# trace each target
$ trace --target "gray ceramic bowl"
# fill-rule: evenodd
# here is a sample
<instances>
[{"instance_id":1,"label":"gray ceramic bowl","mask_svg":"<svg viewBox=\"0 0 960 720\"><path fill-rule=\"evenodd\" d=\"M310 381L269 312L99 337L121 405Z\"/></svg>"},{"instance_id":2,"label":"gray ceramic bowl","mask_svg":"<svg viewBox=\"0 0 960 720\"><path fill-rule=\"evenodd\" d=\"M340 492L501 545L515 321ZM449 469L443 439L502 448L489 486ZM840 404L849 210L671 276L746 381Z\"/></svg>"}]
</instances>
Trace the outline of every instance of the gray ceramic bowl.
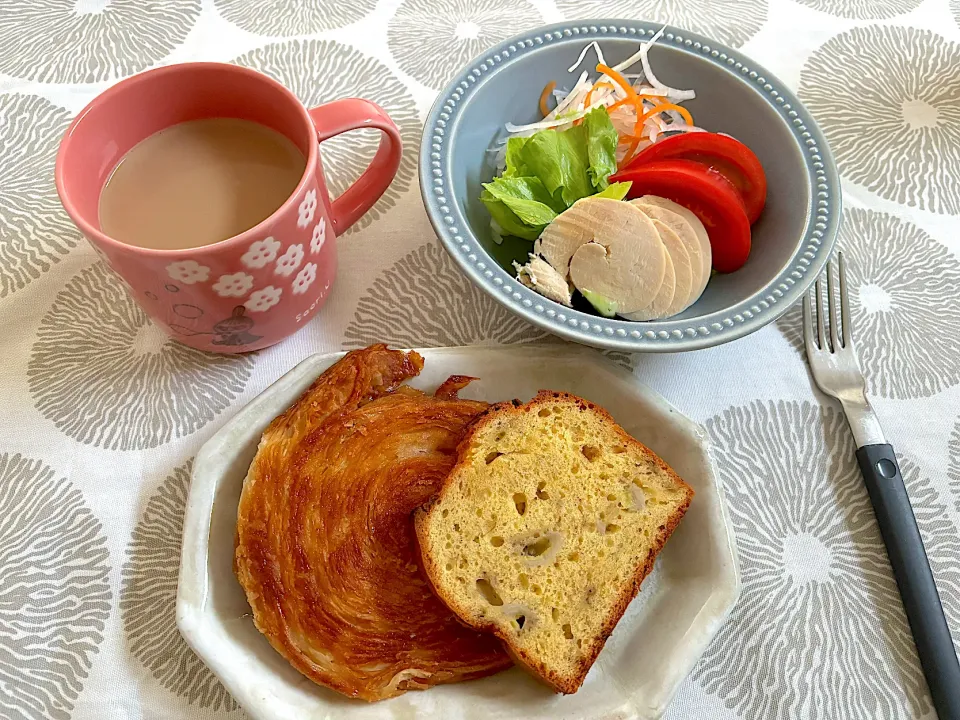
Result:
<instances>
[{"instance_id":1,"label":"gray ceramic bowl","mask_svg":"<svg viewBox=\"0 0 960 720\"><path fill-rule=\"evenodd\" d=\"M697 34L669 27L649 56L659 79L671 86L696 89L697 99L686 103L698 124L709 130L731 134L752 148L764 166L769 183L765 212L753 228L753 248L747 264L736 273L714 276L698 303L670 320L639 323L609 319L561 306L525 288L514 277L511 260L525 260L532 243L511 239L498 246L492 239L489 216L479 197L482 185L496 174L489 148L508 121L520 124L538 120L537 98L548 80L568 89L577 77L566 72L589 41L597 40L611 65L635 53L639 42L653 36L662 25L624 20L599 20L546 26L504 42L468 64L440 94L426 121L420 153L420 184L427 212L440 240L469 278L512 312L559 336L589 345L628 351L677 351L704 348L742 337L773 321L804 294L821 270L834 244L840 220L840 186L834 163L823 136L808 112L782 82L747 57Z\"/></svg>"}]
</instances>

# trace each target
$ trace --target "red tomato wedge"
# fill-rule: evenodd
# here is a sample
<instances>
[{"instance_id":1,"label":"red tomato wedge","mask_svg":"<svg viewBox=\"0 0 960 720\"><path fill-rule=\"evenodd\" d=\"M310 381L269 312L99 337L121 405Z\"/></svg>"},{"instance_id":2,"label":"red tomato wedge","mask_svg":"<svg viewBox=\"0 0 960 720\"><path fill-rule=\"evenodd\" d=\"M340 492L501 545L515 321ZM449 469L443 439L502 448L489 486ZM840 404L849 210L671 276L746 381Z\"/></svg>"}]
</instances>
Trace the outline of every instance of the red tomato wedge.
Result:
<instances>
[{"instance_id":1,"label":"red tomato wedge","mask_svg":"<svg viewBox=\"0 0 960 720\"><path fill-rule=\"evenodd\" d=\"M640 152L625 170L656 161L680 159L698 162L719 172L735 186L741 197L751 225L758 219L765 205L767 190L766 176L758 158L746 145L727 135L703 132L677 134L663 139Z\"/></svg>"},{"instance_id":2,"label":"red tomato wedge","mask_svg":"<svg viewBox=\"0 0 960 720\"><path fill-rule=\"evenodd\" d=\"M646 195L655 195L672 200L692 211L704 225L710 238L713 266L718 272L733 272L745 264L751 250L751 230L746 210L739 194L733 184L717 171L690 160L666 160L638 165L634 164L612 176L610 181L628 181L633 182L627 197L634 198Z\"/></svg>"}]
</instances>

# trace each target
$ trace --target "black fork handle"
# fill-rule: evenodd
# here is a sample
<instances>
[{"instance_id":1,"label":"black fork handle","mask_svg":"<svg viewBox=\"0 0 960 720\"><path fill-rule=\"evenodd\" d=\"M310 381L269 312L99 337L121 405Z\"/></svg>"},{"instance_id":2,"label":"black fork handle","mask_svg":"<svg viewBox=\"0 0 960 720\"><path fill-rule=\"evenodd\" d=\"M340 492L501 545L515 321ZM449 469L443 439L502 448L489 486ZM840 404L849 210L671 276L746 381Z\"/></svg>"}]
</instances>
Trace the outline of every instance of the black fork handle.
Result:
<instances>
[{"instance_id":1,"label":"black fork handle","mask_svg":"<svg viewBox=\"0 0 960 720\"><path fill-rule=\"evenodd\" d=\"M856 455L876 516L917 649L919 659L930 690L933 703L940 720L960 720L960 666L917 524L892 446L887 443L860 447Z\"/></svg>"}]
</instances>

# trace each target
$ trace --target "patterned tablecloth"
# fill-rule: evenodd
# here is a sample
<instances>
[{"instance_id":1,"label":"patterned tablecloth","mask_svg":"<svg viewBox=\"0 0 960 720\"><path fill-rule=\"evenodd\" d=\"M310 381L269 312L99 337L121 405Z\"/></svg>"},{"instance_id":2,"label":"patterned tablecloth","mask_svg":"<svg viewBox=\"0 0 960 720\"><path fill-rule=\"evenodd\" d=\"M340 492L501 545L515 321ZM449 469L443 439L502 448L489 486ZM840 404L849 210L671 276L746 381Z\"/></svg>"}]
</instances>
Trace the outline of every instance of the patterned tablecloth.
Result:
<instances>
[{"instance_id":1,"label":"patterned tablecloth","mask_svg":"<svg viewBox=\"0 0 960 720\"><path fill-rule=\"evenodd\" d=\"M853 309L869 386L888 436L897 449L955 639L960 643L960 14L958 0L218 0L4 0L0 6L0 575L0 718L24 719L240 718L244 713L177 635L174 608L182 519L192 456L239 407L305 356L383 341L408 346L535 342L545 338L470 286L439 246L423 213L415 166L422 120L445 78L481 50L526 28L565 18L631 16L683 25L744 50L798 91L829 137L843 180L845 219L839 242L850 258ZM231 61L266 71L292 88L307 105L353 95L376 99L396 119L407 147L396 181L374 210L338 242L340 278L323 313L283 344L246 357L207 356L167 340L145 317L74 229L57 201L52 178L55 148L70 119L87 101L120 78L154 66L189 60ZM796 310L776 324L728 346L679 356L616 357L710 432L738 538L744 588L738 606L671 706L670 718L931 718L930 700L874 519L854 461L854 445L838 407L813 389L800 349ZM373 152L373 137L324 144L335 190L343 189Z\"/></svg>"}]
</instances>

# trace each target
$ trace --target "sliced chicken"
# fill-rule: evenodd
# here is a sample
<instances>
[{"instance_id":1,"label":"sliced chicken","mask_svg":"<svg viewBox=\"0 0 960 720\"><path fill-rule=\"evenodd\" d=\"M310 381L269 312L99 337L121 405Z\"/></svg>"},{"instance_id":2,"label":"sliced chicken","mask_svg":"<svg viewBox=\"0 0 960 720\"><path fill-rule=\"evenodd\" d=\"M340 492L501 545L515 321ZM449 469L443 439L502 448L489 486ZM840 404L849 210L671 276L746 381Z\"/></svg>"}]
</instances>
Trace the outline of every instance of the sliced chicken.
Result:
<instances>
[{"instance_id":1,"label":"sliced chicken","mask_svg":"<svg viewBox=\"0 0 960 720\"><path fill-rule=\"evenodd\" d=\"M666 306L663 290L649 307L634 313L622 314L627 320L648 320L669 318L681 312L687 305L691 294L693 279L693 270L690 256L680 237L665 223L653 218L654 225L657 229L668 255L670 268L675 278L672 300ZM696 270L698 274L700 269L698 264ZM648 206L652 210L659 209Z\"/></svg>"},{"instance_id":2,"label":"sliced chicken","mask_svg":"<svg viewBox=\"0 0 960 720\"><path fill-rule=\"evenodd\" d=\"M660 289L666 268L665 250L653 222L640 210L627 203L607 198L589 197L577 202L548 225L534 245L534 252L539 254L563 276L569 276L582 292L584 288L612 303L616 301L618 313L641 309L650 304ZM611 239L621 247L616 251L617 263L606 263L613 266L609 279L595 287L577 285L577 279L571 275L570 263L580 246L594 241L607 248ZM581 281L590 283L597 274L589 271L580 262ZM601 284L605 287L618 286L613 295L600 289ZM637 268L631 268L622 261L631 257ZM632 307L624 306L621 301L627 301ZM599 274L605 274L603 268L598 267ZM626 277L633 277L628 283Z\"/></svg>"},{"instance_id":3,"label":"sliced chicken","mask_svg":"<svg viewBox=\"0 0 960 720\"><path fill-rule=\"evenodd\" d=\"M705 227L695 214L681 205L668 199L651 195L645 195L631 202L640 205L651 205L675 213L688 223L696 236L700 259L701 267L700 283L695 288L690 304L700 297L710 278L712 269L712 255L709 237ZM676 226L672 227L683 239L683 235ZM668 222L663 218L657 218L664 222Z\"/></svg>"},{"instance_id":4,"label":"sliced chicken","mask_svg":"<svg viewBox=\"0 0 960 720\"><path fill-rule=\"evenodd\" d=\"M517 275L517 279L524 285L545 297L568 307L572 307L572 288L566 278L539 256L530 253L528 262L523 266L514 261L513 265Z\"/></svg>"},{"instance_id":5,"label":"sliced chicken","mask_svg":"<svg viewBox=\"0 0 960 720\"><path fill-rule=\"evenodd\" d=\"M668 259L663 243L653 221L638 208L628 203L606 198L591 197L580 200L554 220L545 230L535 245L535 252L540 254L562 275L568 275L577 288L601 298L618 313L634 312L649 306L658 295L664 282Z\"/></svg>"},{"instance_id":6,"label":"sliced chicken","mask_svg":"<svg viewBox=\"0 0 960 720\"><path fill-rule=\"evenodd\" d=\"M690 291L685 303L675 312L680 312L697 300L710 275L703 276L703 264L700 241L692 225L682 215L670 210L638 200L629 201L645 212L652 220L661 222L676 234L686 252L689 262L691 273L691 280ZM675 306L679 297L675 297ZM676 265L677 258L673 257Z\"/></svg>"}]
</instances>

